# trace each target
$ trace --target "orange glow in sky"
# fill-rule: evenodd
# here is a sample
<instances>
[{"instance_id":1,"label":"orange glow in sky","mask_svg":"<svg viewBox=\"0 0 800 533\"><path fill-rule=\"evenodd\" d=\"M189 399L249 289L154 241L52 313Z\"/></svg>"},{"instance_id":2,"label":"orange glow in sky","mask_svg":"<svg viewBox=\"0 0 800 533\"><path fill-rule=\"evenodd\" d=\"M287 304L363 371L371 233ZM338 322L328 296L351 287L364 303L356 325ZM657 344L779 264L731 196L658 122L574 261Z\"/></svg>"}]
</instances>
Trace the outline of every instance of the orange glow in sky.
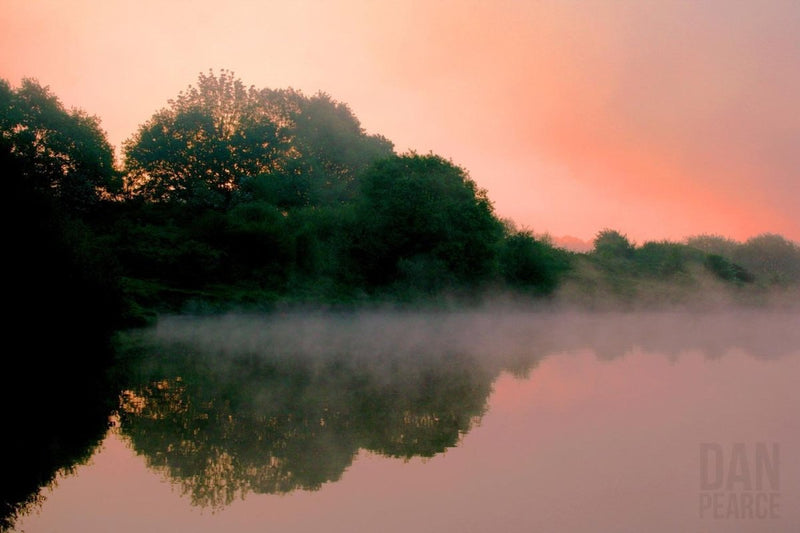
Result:
<instances>
[{"instance_id":1,"label":"orange glow in sky","mask_svg":"<svg viewBox=\"0 0 800 533\"><path fill-rule=\"evenodd\" d=\"M771 231L800 242L800 31L800 3L794 1L746 2L527 1L421 0L374 2L366 0L218 1L0 0L0 76L15 85L26 75L50 86L65 104L99 115L116 149L144 121L208 69L232 69L246 84L273 88L294 87L310 94L321 90L350 105L368 132L386 135L400 151L434 152L464 166L494 202L498 214L534 231L590 239L603 227L616 228L638 242L712 232L740 239Z\"/></svg>"}]
</instances>

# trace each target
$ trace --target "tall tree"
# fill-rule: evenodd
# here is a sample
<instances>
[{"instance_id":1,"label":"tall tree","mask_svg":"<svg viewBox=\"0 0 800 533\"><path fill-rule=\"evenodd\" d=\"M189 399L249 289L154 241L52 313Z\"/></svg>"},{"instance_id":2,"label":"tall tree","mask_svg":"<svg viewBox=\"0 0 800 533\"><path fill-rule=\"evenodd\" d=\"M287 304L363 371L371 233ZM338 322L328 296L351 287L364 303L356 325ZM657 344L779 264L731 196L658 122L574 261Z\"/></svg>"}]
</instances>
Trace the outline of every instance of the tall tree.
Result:
<instances>
[{"instance_id":1,"label":"tall tree","mask_svg":"<svg viewBox=\"0 0 800 533\"><path fill-rule=\"evenodd\" d=\"M113 160L113 151L97 118L77 109L67 110L51 91L32 79L24 79L20 87L15 90L4 80L0 80L0 150L5 172L27 190L34 190L55 198L69 209L82 209L96 202L104 192L115 192L118 187Z\"/></svg>"},{"instance_id":2,"label":"tall tree","mask_svg":"<svg viewBox=\"0 0 800 533\"><path fill-rule=\"evenodd\" d=\"M139 128L138 132L123 144L128 191L154 201L175 201L192 204L219 206L227 204L240 177L271 172L280 168L285 159L288 138L285 126L279 123L276 110L265 104L261 92L252 87L248 88L230 72L224 70L217 76L212 72L200 75L196 86L191 86Z\"/></svg>"},{"instance_id":3,"label":"tall tree","mask_svg":"<svg viewBox=\"0 0 800 533\"><path fill-rule=\"evenodd\" d=\"M238 190L244 200L267 201L283 208L334 203L352 198L355 176L375 160L392 155L392 144L383 137L367 135L348 107L321 93L309 98L292 89L278 90L248 88L230 72L223 70L218 76L212 72L200 75L197 85L190 87L140 127L139 131L123 145L130 193L157 201L174 201L226 207Z\"/></svg>"}]
</instances>

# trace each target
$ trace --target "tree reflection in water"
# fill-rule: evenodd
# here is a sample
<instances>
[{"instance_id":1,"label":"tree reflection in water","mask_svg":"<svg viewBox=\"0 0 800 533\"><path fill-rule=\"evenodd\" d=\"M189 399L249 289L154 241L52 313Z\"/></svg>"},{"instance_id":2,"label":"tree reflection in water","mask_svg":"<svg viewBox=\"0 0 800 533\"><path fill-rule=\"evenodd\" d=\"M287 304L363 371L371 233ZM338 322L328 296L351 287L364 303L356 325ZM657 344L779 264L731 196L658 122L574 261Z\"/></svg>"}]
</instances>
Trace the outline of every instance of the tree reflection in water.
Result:
<instances>
[{"instance_id":1,"label":"tree reflection in water","mask_svg":"<svg viewBox=\"0 0 800 533\"><path fill-rule=\"evenodd\" d=\"M0 441L0 454L4 459L0 489L0 531L11 529L19 516L32 512L45 500L41 490L55 484L58 476L71 473L77 465L86 463L104 439L109 426L109 418L116 406L116 390L111 375L108 352L86 344L81 344L83 358L75 358L68 348L57 350L50 346L54 355L45 363L38 357L39 353L34 351L10 357L0 365L0 403L2 407L4 436ZM45 342L53 345L64 336L54 335ZM69 347L78 345L65 343Z\"/></svg>"},{"instance_id":2,"label":"tree reflection in water","mask_svg":"<svg viewBox=\"0 0 800 533\"><path fill-rule=\"evenodd\" d=\"M178 483L195 505L221 507L249 493L286 493L297 489L316 490L325 482L338 480L361 448L397 458L430 457L454 445L484 411L494 375L468 355L457 352L387 352L370 354L295 350L283 352L271 342L268 350L237 350L234 344L223 347L200 343L162 340L136 343L142 363L135 383L121 394L120 414L121 430L137 452L144 455L149 465Z\"/></svg>"},{"instance_id":3,"label":"tree reflection in water","mask_svg":"<svg viewBox=\"0 0 800 533\"><path fill-rule=\"evenodd\" d=\"M755 357L780 357L800 345L795 312L755 312L697 313L488 313L396 314L245 317L175 318L162 320L157 328L130 336L125 358L133 362L134 376L120 397L121 430L137 453L144 455L149 465L179 484L195 505L218 508L250 493L286 493L298 489L315 490L325 483L339 479L361 449L396 458L431 457L455 445L484 413L494 380L504 370L525 377L543 355L590 349L601 359L612 359L634 350L677 357L685 351L698 350L710 357L720 357L732 349L741 349Z\"/></svg>"}]
</instances>

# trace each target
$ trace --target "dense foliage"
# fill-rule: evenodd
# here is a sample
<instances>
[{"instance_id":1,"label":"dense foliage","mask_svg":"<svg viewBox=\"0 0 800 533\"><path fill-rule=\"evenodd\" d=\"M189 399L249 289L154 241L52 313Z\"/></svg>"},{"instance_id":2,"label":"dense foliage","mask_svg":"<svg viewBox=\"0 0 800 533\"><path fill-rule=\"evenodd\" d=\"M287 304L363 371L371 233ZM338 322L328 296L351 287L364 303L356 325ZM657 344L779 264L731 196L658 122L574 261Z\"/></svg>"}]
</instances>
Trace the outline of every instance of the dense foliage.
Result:
<instances>
[{"instance_id":1,"label":"dense foliage","mask_svg":"<svg viewBox=\"0 0 800 533\"><path fill-rule=\"evenodd\" d=\"M127 190L131 196L162 202L176 202L192 206L223 208L229 207L243 180L250 180L247 190L281 207L328 204L352 198L355 175L375 159L391 155L393 146L385 138L367 135L347 106L322 93L309 98L296 91L247 88L229 72L223 71L218 75L201 73L196 87L192 86L169 102L169 106L154 114L124 146Z\"/></svg>"},{"instance_id":2,"label":"dense foliage","mask_svg":"<svg viewBox=\"0 0 800 533\"><path fill-rule=\"evenodd\" d=\"M500 290L529 296L568 295L564 287L578 287L579 292L634 298L667 286L693 290L709 278L731 288L793 286L800 282L800 251L797 245L777 235L762 235L741 244L715 236L699 236L684 242L648 242L638 246L613 229L599 231L592 252L579 255L554 247L548 239L499 221L487 196L461 167L433 154L396 154L387 138L366 133L348 106L321 92L309 97L298 91L248 88L229 71L206 74L149 118L123 146L123 168L115 169L112 150L96 118L78 110L67 111L53 94L30 79L16 89L0 80L0 153L5 174L15 192L11 199L31 215L10 243L23 279L65 310L79 300L106 330L122 322L133 323L157 312L244 305L269 306L279 301L317 303L439 300Z\"/></svg>"},{"instance_id":3,"label":"dense foliage","mask_svg":"<svg viewBox=\"0 0 800 533\"><path fill-rule=\"evenodd\" d=\"M71 210L84 209L96 203L102 195L116 190L119 186L117 175L113 165L113 151L100 127L98 119L79 110L66 110L56 96L33 80L25 79L16 91L4 80L0 79L0 155L3 160L4 176L13 186L40 193L56 199Z\"/></svg>"},{"instance_id":4,"label":"dense foliage","mask_svg":"<svg viewBox=\"0 0 800 533\"><path fill-rule=\"evenodd\" d=\"M0 80L0 166L6 185L7 212L14 212L13 223L5 226L6 273L13 282L7 292L6 304L25 320L43 320L50 323L55 333L77 341L84 334L95 337L97 331L109 331L118 324L113 319L119 307L118 281L114 258L102 247L85 218L98 207L114 186L116 174L112 164L112 152L97 119L82 112L65 110L56 97L32 80L25 80L19 89L13 91L5 81ZM26 331L24 324L12 331ZM45 338L34 341L44 343Z\"/></svg>"},{"instance_id":5,"label":"dense foliage","mask_svg":"<svg viewBox=\"0 0 800 533\"><path fill-rule=\"evenodd\" d=\"M362 176L361 193L355 205L354 223L356 236L351 244L353 267L367 286L383 286L398 282L427 290L486 281L495 273L496 249L502 235L502 228L484 191L480 191L464 170L438 157L412 154L380 160Z\"/></svg>"}]
</instances>

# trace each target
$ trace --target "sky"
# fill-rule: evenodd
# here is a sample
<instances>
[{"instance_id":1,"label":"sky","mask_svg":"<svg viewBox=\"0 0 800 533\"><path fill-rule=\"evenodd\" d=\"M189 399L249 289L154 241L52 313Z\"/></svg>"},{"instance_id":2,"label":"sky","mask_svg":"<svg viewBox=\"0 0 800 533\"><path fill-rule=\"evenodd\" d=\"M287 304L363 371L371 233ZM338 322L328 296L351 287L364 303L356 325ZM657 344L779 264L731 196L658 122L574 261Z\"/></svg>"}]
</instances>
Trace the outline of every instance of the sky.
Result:
<instances>
[{"instance_id":1,"label":"sky","mask_svg":"<svg viewBox=\"0 0 800 533\"><path fill-rule=\"evenodd\" d=\"M276 88L292 87L310 95L320 90L349 105L368 133L380 133L393 141L398 152L436 153L465 168L494 203L497 215L533 232L590 240L603 228L617 229L636 243L714 233L741 240L770 231L800 242L800 2L775 0L625 1L577 0L287 0L283 1L139 0L0 0L0 76L16 86L24 76L36 78L66 104L98 116L116 150L154 113L208 70L230 69L248 86Z\"/></svg>"}]
</instances>

